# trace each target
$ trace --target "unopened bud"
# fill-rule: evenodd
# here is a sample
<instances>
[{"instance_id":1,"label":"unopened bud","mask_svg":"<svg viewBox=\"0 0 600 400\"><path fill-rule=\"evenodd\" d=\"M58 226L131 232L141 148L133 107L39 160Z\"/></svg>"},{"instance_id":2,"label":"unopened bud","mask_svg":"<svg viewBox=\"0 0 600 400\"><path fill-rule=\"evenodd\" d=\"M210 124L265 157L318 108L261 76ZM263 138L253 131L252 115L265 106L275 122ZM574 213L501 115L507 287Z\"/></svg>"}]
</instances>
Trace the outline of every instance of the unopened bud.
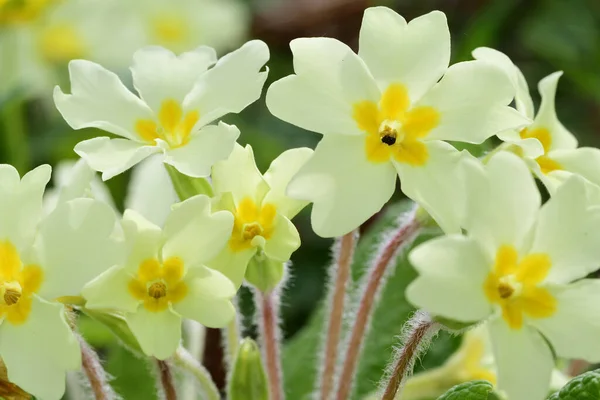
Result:
<instances>
[{"instance_id":1,"label":"unopened bud","mask_svg":"<svg viewBox=\"0 0 600 400\"><path fill-rule=\"evenodd\" d=\"M263 365L259 348L255 341L249 338L245 338L239 346L232 372L228 390L230 400L268 400L268 388L266 374Z\"/></svg>"},{"instance_id":2,"label":"unopened bud","mask_svg":"<svg viewBox=\"0 0 600 400\"><path fill-rule=\"evenodd\" d=\"M245 277L246 281L257 288L261 292L266 293L271 291L277 287L283 279L285 268L284 263L278 262L270 259L263 253L259 253L251 259L246 270Z\"/></svg>"}]
</instances>

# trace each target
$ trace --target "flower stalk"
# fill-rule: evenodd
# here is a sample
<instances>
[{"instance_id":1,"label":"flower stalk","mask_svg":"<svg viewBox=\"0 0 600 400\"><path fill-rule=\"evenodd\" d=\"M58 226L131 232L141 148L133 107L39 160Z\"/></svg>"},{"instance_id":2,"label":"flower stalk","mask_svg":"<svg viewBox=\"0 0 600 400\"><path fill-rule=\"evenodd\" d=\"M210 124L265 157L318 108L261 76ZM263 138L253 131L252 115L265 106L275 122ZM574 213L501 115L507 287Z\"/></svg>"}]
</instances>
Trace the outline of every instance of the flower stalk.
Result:
<instances>
[{"instance_id":1,"label":"flower stalk","mask_svg":"<svg viewBox=\"0 0 600 400\"><path fill-rule=\"evenodd\" d=\"M116 395L109 384L107 375L103 368L97 355L94 351L81 336L78 335L82 358L82 368L89 382L91 390L96 400L112 400L116 398Z\"/></svg>"},{"instance_id":2,"label":"flower stalk","mask_svg":"<svg viewBox=\"0 0 600 400\"><path fill-rule=\"evenodd\" d=\"M279 294L277 289L267 292L255 291L255 300L257 304L257 309L259 313L259 328L261 341L268 380L269 390L271 400L284 400L281 368L280 347L280 339L281 335L279 327L279 319L278 315L279 305Z\"/></svg>"},{"instance_id":3,"label":"flower stalk","mask_svg":"<svg viewBox=\"0 0 600 400\"><path fill-rule=\"evenodd\" d=\"M334 252L335 256L335 261L331 266L329 274L330 278L330 309L325 342L322 376L320 384L320 399L327 400L334 386L334 380L343 320L347 287L350 280L351 267L355 248L358 241L358 231L352 231L341 238L336 244Z\"/></svg>"},{"instance_id":4,"label":"flower stalk","mask_svg":"<svg viewBox=\"0 0 600 400\"><path fill-rule=\"evenodd\" d=\"M156 359L161 387L162 389L163 398L166 400L177 400L177 395L175 387L173 375L171 371L171 368L167 362L163 360Z\"/></svg>"},{"instance_id":5,"label":"flower stalk","mask_svg":"<svg viewBox=\"0 0 600 400\"><path fill-rule=\"evenodd\" d=\"M426 351L430 342L432 337L439 331L440 325L431 319L430 315L419 310L405 325L403 336L403 346L395 352L394 359L390 365L389 377L381 400L395 400L398 391L412 372L415 360L422 353Z\"/></svg>"},{"instance_id":6,"label":"flower stalk","mask_svg":"<svg viewBox=\"0 0 600 400\"><path fill-rule=\"evenodd\" d=\"M362 294L347 346L347 350L338 385L336 397L337 400L345 400L349 397L359 357L362 350L362 346L376 301L384 282L384 278L399 253L408 247L416 237L423 226L417 213L418 208L414 207L403 219L389 240L383 243L362 286Z\"/></svg>"},{"instance_id":7,"label":"flower stalk","mask_svg":"<svg viewBox=\"0 0 600 400\"><path fill-rule=\"evenodd\" d=\"M183 347L179 347L172 359L176 366L186 371L195 377L207 400L218 400L221 398L219 392L210 375L210 374L199 361L195 358Z\"/></svg>"}]
</instances>

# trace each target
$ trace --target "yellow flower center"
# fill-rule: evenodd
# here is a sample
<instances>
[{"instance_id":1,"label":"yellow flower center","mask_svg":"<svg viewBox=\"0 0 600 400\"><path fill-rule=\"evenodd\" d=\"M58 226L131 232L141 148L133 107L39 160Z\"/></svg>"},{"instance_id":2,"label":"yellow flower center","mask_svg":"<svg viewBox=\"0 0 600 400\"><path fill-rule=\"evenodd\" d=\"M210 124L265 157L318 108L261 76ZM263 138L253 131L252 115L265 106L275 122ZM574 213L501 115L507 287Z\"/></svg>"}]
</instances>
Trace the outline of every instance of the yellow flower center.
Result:
<instances>
[{"instance_id":1,"label":"yellow flower center","mask_svg":"<svg viewBox=\"0 0 600 400\"><path fill-rule=\"evenodd\" d=\"M139 265L137 275L130 280L128 285L129 293L135 298L143 303L145 309L154 312L158 312L166 310L170 304L176 303L184 299L187 294L188 289L186 283L182 280L184 273L184 265L182 260L177 257L172 257L161 263L155 259L149 259L144 261Z\"/></svg>"},{"instance_id":2,"label":"yellow flower center","mask_svg":"<svg viewBox=\"0 0 600 400\"><path fill-rule=\"evenodd\" d=\"M4 317L11 323L15 325L21 324L26 321L31 310L32 300L32 295L38 291L43 281L43 271L39 266L35 265L24 266L16 249L9 241L0 241L0 316Z\"/></svg>"},{"instance_id":3,"label":"yellow flower center","mask_svg":"<svg viewBox=\"0 0 600 400\"><path fill-rule=\"evenodd\" d=\"M21 23L29 22L35 19L52 4L56 2L55 0L0 0L0 24Z\"/></svg>"},{"instance_id":4,"label":"yellow flower center","mask_svg":"<svg viewBox=\"0 0 600 400\"><path fill-rule=\"evenodd\" d=\"M234 225L232 235L229 241L230 248L235 252L244 250L257 246L253 241L255 237L261 237L267 240L271 237L274 227L274 223L277 210L273 204L266 203L260 207L248 196L239 203L234 211Z\"/></svg>"},{"instance_id":5,"label":"yellow flower center","mask_svg":"<svg viewBox=\"0 0 600 400\"><path fill-rule=\"evenodd\" d=\"M440 115L433 107L425 106L410 107L410 101L406 88L400 84L391 84L384 92L378 104L371 101L362 101L353 105L353 117L359 128L366 133L365 144L365 149L368 160L375 163L386 162L392 157L399 162L415 166L424 165L428 158L427 148L421 140L429 134L439 123Z\"/></svg>"},{"instance_id":6,"label":"yellow flower center","mask_svg":"<svg viewBox=\"0 0 600 400\"><path fill-rule=\"evenodd\" d=\"M556 161L546 155L550 151L552 143L552 136L549 130L541 127L536 128L532 129L525 128L520 131L520 135L522 139L533 138L538 139L542 145L544 150L544 155L537 157L535 161L538 163L543 174L547 174L556 170L561 170L564 168Z\"/></svg>"},{"instance_id":7,"label":"yellow flower center","mask_svg":"<svg viewBox=\"0 0 600 400\"><path fill-rule=\"evenodd\" d=\"M548 318L556 311L556 300L547 289L538 286L548 274L551 266L551 261L548 255L540 253L529 254L519 260L517 251L514 247L504 245L498 250L494 267L488 276L484 284L484 291L489 301L494 304L498 304L502 309L503 318L512 329L520 329L523 324L523 315L533 318Z\"/></svg>"},{"instance_id":8,"label":"yellow flower center","mask_svg":"<svg viewBox=\"0 0 600 400\"><path fill-rule=\"evenodd\" d=\"M138 120L135 124L135 130L141 139L149 143L154 144L156 139L161 139L168 143L171 148L175 148L183 146L188 142L193 129L200 117L198 111L188 111L185 115L179 103L172 99L167 99L162 104L158 114L158 120L159 124L152 120Z\"/></svg>"},{"instance_id":9,"label":"yellow flower center","mask_svg":"<svg viewBox=\"0 0 600 400\"><path fill-rule=\"evenodd\" d=\"M65 63L73 59L84 58L86 53L84 43L80 34L78 34L74 26L67 24L62 24L46 28L41 35L39 41L40 52L47 61L53 63Z\"/></svg>"},{"instance_id":10,"label":"yellow flower center","mask_svg":"<svg viewBox=\"0 0 600 400\"><path fill-rule=\"evenodd\" d=\"M151 24L151 28L154 36L158 42L160 44L167 47L185 42L190 36L189 24L187 23L186 19L179 15L173 14L165 14L152 20Z\"/></svg>"}]
</instances>

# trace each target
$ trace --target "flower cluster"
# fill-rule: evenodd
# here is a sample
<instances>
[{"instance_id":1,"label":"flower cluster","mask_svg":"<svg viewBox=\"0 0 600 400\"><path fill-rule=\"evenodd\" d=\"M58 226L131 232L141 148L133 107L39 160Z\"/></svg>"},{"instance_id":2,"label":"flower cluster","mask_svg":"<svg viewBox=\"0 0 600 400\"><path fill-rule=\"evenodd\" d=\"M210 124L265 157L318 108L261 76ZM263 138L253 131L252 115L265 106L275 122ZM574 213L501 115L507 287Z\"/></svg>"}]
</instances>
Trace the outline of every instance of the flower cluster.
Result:
<instances>
[{"instance_id":1,"label":"flower cluster","mask_svg":"<svg viewBox=\"0 0 600 400\"><path fill-rule=\"evenodd\" d=\"M367 8L360 33L358 54L341 42L330 38L304 38L291 41L295 73L273 83L266 92L267 107L278 118L324 136L314 150L296 147L278 156L263 175L257 168L252 147L236 143L241 130L220 120L227 114L238 113L260 98L268 72L269 48L257 39L218 59L213 48L203 46L177 55L165 47L149 46L135 52L131 69L134 93L112 72L95 62L79 59L69 62L70 92L55 87L54 105L72 129L96 128L108 134L77 143L74 150L82 159L72 168L56 174L56 186L42 201L51 168L42 165L21 178L12 166L0 165L0 353L10 381L41 399L59 399L64 393L64 371L79 369L82 360L73 309L121 317L144 354L163 361L179 353L183 320L194 320L207 327L222 328L235 321L237 311L232 301L243 282L254 288L262 302L267 367L273 399L278 396L276 359L273 299L284 280L286 264L300 245L300 235L291 220L310 202L312 227L320 237L349 237L391 199L399 178L401 190L437 223L444 235L417 246L408 256L418 275L405 292L409 301L433 317L422 321L422 338L437 324L466 330L479 325L464 344L467 355L457 355L447 363L464 369L452 379L487 378L512 400L542 400L548 392L556 357L600 361L600 307L600 281L589 277L600 267L600 149L578 148L576 138L558 121L554 101L560 71L543 79L538 86L543 100L536 115L524 76L505 54L485 47L473 51L474 60L450 65L450 36L445 14L435 11L408 22L388 7ZM133 188L135 197L121 216L93 174L98 171L106 181L138 165L145 171ZM479 144L495 136L503 142L481 160L454 147L455 142ZM176 18L163 14L156 28L164 42L189 34ZM3 15L0 23L36 14L39 2L25 2L22 9ZM490 363L482 364L481 330L489 331ZM551 198L543 204L535 177L547 188ZM352 377L352 361L343 370ZM399 383L387 389L395 396ZM72 58L83 56L73 48Z\"/></svg>"}]
</instances>

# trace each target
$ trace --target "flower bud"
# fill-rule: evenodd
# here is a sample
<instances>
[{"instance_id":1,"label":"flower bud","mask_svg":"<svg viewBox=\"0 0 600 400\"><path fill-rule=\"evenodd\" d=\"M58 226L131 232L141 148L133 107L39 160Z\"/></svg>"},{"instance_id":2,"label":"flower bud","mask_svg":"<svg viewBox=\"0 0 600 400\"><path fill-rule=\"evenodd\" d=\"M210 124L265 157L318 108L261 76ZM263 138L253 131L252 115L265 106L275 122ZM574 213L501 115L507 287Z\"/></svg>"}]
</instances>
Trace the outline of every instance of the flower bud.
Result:
<instances>
[{"instance_id":1,"label":"flower bud","mask_svg":"<svg viewBox=\"0 0 600 400\"><path fill-rule=\"evenodd\" d=\"M259 348L255 341L249 338L245 338L242 342L238 349L229 384L228 390L229 394L228 398L231 400L268 400L268 391L267 380L263 365Z\"/></svg>"},{"instance_id":2,"label":"flower bud","mask_svg":"<svg viewBox=\"0 0 600 400\"><path fill-rule=\"evenodd\" d=\"M285 270L284 263L275 261L269 258L263 253L258 253L249 262L245 275L245 280L262 292L265 293L269 292L276 288L283 279Z\"/></svg>"}]
</instances>

